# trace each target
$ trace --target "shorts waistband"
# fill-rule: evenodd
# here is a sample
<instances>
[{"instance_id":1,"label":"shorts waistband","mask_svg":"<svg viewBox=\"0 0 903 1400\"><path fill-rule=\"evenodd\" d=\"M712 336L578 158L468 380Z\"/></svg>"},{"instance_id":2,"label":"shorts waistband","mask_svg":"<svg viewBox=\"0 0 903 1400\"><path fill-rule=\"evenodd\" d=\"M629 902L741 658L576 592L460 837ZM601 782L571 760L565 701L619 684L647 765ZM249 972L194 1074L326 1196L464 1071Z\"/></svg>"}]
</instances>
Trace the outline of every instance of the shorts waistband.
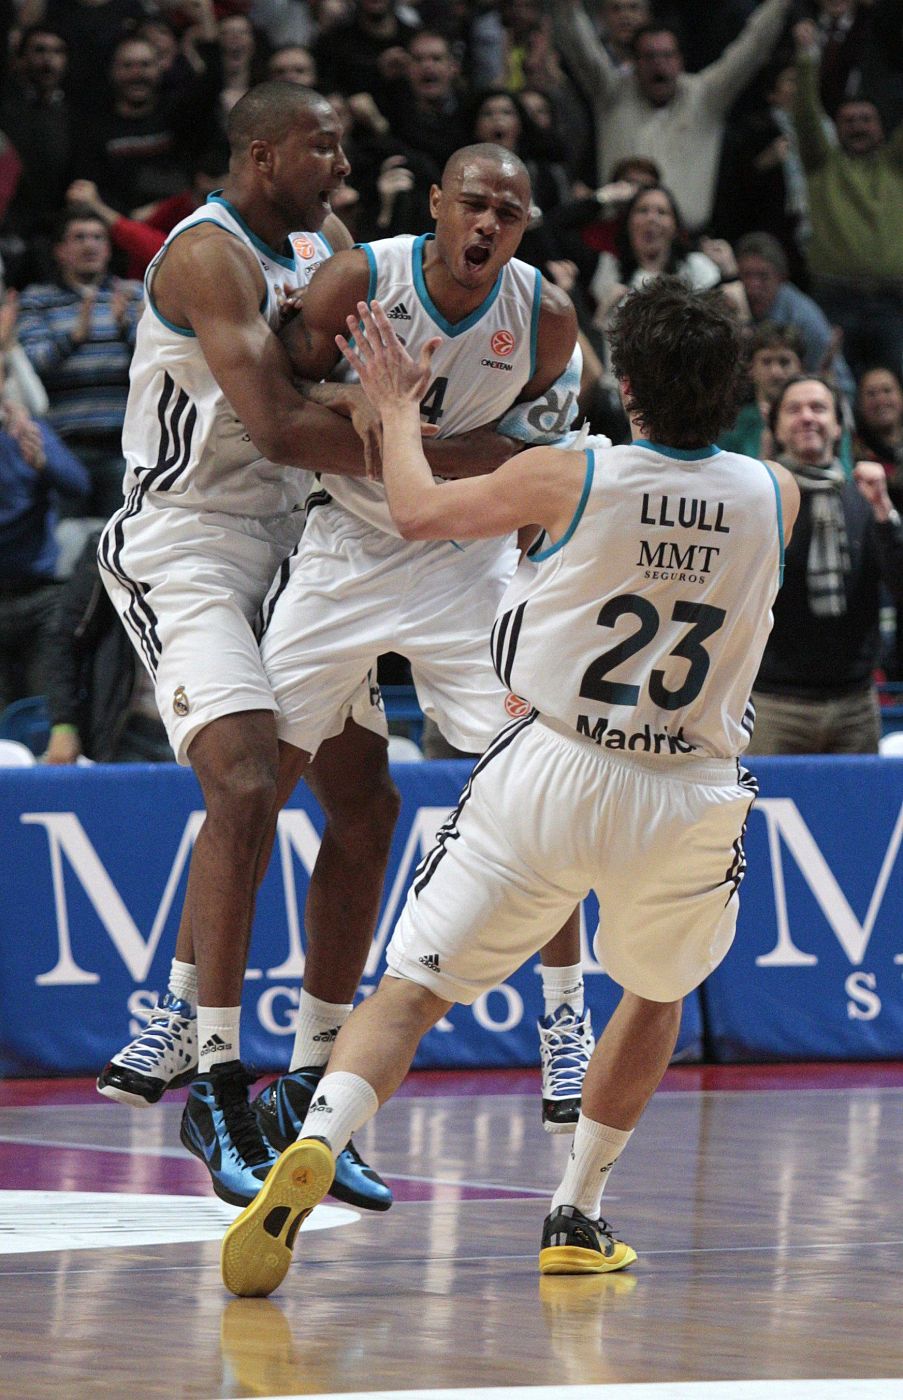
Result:
<instances>
[{"instance_id":1,"label":"shorts waistband","mask_svg":"<svg viewBox=\"0 0 903 1400\"><path fill-rule=\"evenodd\" d=\"M581 747L590 749L601 761L610 761L629 767L653 773L661 777L712 785L735 785L739 779L739 764L737 758L697 757L682 754L662 756L643 752L606 748L557 719L538 714L537 723Z\"/></svg>"}]
</instances>

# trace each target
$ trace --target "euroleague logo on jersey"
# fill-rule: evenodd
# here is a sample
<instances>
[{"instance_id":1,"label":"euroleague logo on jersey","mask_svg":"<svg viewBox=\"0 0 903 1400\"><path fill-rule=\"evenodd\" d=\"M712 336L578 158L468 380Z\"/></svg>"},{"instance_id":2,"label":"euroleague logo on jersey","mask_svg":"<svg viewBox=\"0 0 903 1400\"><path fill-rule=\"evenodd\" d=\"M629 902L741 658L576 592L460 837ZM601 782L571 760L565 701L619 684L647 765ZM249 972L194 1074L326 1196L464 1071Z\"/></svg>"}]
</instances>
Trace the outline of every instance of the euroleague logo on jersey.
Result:
<instances>
[{"instance_id":1,"label":"euroleague logo on jersey","mask_svg":"<svg viewBox=\"0 0 903 1400\"><path fill-rule=\"evenodd\" d=\"M503 704L507 714L513 718L521 718L529 714L532 708L530 702L509 691Z\"/></svg>"},{"instance_id":2,"label":"euroleague logo on jersey","mask_svg":"<svg viewBox=\"0 0 903 1400\"><path fill-rule=\"evenodd\" d=\"M299 257L303 259L308 259L314 256L315 251L315 247L312 241L301 235L297 235L291 239L293 246Z\"/></svg>"},{"instance_id":3,"label":"euroleague logo on jersey","mask_svg":"<svg viewBox=\"0 0 903 1400\"><path fill-rule=\"evenodd\" d=\"M482 366L509 372L513 371L513 366L505 361L513 354L516 347L516 341L514 336L508 329L498 329L491 338L490 344L493 354L499 358L495 359L485 358L480 361Z\"/></svg>"}]
</instances>

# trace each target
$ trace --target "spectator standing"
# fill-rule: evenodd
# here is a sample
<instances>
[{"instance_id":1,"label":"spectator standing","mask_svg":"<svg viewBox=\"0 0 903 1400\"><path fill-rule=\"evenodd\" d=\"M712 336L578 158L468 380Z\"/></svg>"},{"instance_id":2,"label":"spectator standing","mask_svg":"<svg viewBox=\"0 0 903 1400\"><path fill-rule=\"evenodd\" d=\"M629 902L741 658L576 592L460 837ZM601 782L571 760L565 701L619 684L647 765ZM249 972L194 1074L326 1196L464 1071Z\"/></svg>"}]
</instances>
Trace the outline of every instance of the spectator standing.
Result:
<instances>
[{"instance_id":1,"label":"spectator standing","mask_svg":"<svg viewBox=\"0 0 903 1400\"><path fill-rule=\"evenodd\" d=\"M121 504L124 463L120 441L137 320L142 307L141 283L115 280L109 273L111 246L105 225L91 209L75 207L63 215L54 253L60 276L55 283L30 285L22 294L19 332L23 349L44 383L50 401L49 422L86 464L91 478L91 498L84 513L105 519Z\"/></svg>"},{"instance_id":2,"label":"spectator standing","mask_svg":"<svg viewBox=\"0 0 903 1400\"><path fill-rule=\"evenodd\" d=\"M903 243L899 237L903 219L903 123L886 142L880 113L868 98L845 99L834 116L839 145L832 144L824 131L824 112L818 93L818 50L814 25L807 21L795 27L798 61L798 86L796 120L801 155L808 182L812 232L808 253L813 292L831 323L843 328L845 355L855 376L875 361L887 364L899 373L903 357Z\"/></svg>"},{"instance_id":3,"label":"spectator standing","mask_svg":"<svg viewBox=\"0 0 903 1400\"><path fill-rule=\"evenodd\" d=\"M317 88L318 78L315 60L309 49L300 44L284 44L273 50L267 61L267 77L272 80L282 80L313 88Z\"/></svg>"},{"instance_id":4,"label":"spectator standing","mask_svg":"<svg viewBox=\"0 0 903 1400\"><path fill-rule=\"evenodd\" d=\"M596 134L597 173L602 177L618 160L641 154L658 162L665 185L680 191L683 212L691 231L699 231L710 220L719 158L727 113L743 87L765 62L780 37L792 0L768 0L756 10L740 34L715 63L695 74L685 74L680 44L673 31L659 23L640 28L633 38L634 71L621 71L612 61L579 0L552 0L557 46L592 107Z\"/></svg>"},{"instance_id":5,"label":"spectator standing","mask_svg":"<svg viewBox=\"0 0 903 1400\"><path fill-rule=\"evenodd\" d=\"M652 22L653 17L648 0L603 0L598 10L601 22L600 37L613 64L624 73L632 71L634 62L633 41L639 29Z\"/></svg>"},{"instance_id":6,"label":"spectator standing","mask_svg":"<svg viewBox=\"0 0 903 1400\"><path fill-rule=\"evenodd\" d=\"M265 54L268 46L255 31L247 15L236 13L223 16L218 23L218 29L222 68L222 88L220 94L220 115L223 120L231 108L248 89L264 78Z\"/></svg>"},{"instance_id":7,"label":"spectator standing","mask_svg":"<svg viewBox=\"0 0 903 1400\"><path fill-rule=\"evenodd\" d=\"M68 66L66 76L66 90L73 105L86 110L96 107L100 98L98 78L106 71L111 50L123 35L135 31L147 16L142 0L25 0L19 15L24 27L41 23L65 40L68 52Z\"/></svg>"},{"instance_id":8,"label":"spectator standing","mask_svg":"<svg viewBox=\"0 0 903 1400\"><path fill-rule=\"evenodd\" d=\"M903 604L903 524L889 497L884 469L877 463L858 462L853 483L846 479L836 455L841 429L837 390L815 376L788 380L772 409L771 422L779 459L794 475L802 494L800 511L786 555L783 587L774 604L774 622L753 692L756 722L749 753L877 753L881 726L872 675L880 656L880 615L883 583L899 609Z\"/></svg>"},{"instance_id":9,"label":"spectator standing","mask_svg":"<svg viewBox=\"0 0 903 1400\"><path fill-rule=\"evenodd\" d=\"M763 230L777 239L783 249L795 283L809 285L804 253L810 232L807 183L800 156L793 115L796 97L797 78L795 65L774 65L766 81L766 105L749 113L734 129L728 128L718 191L716 224L732 242L753 230ZM833 136L833 128L826 122L829 133Z\"/></svg>"},{"instance_id":10,"label":"spectator standing","mask_svg":"<svg viewBox=\"0 0 903 1400\"><path fill-rule=\"evenodd\" d=\"M879 462L886 473L888 493L895 508L903 511L903 386L898 376L886 368L877 367L864 373L858 384L855 406L856 434L853 448L858 459ZM888 681L903 682L903 609L898 608L893 627L887 626L882 664Z\"/></svg>"},{"instance_id":11,"label":"spectator standing","mask_svg":"<svg viewBox=\"0 0 903 1400\"><path fill-rule=\"evenodd\" d=\"M406 73L408 65L406 46L417 27L397 17L391 0L357 0L353 17L332 27L318 38L313 49L322 91L329 93L336 90L347 96L362 92L368 92L381 107L385 94L385 84L397 80Z\"/></svg>"},{"instance_id":12,"label":"spectator standing","mask_svg":"<svg viewBox=\"0 0 903 1400\"><path fill-rule=\"evenodd\" d=\"M14 240L26 278L39 266L44 276L49 269L49 234L63 201L71 158L71 112L63 87L68 59L67 45L62 36L41 24L24 30L19 39L13 72L4 83L0 103L0 127L14 146L23 167L4 224L5 243Z\"/></svg>"},{"instance_id":13,"label":"spectator standing","mask_svg":"<svg viewBox=\"0 0 903 1400\"><path fill-rule=\"evenodd\" d=\"M855 403L856 438L855 447L857 458L880 462L885 469L892 501L898 509L903 507L903 386L898 375L886 368L878 367L865 371L858 384Z\"/></svg>"},{"instance_id":14,"label":"spectator standing","mask_svg":"<svg viewBox=\"0 0 903 1400\"><path fill-rule=\"evenodd\" d=\"M5 393L5 370L0 356L0 708L21 698L45 693L50 640L57 595L56 570L58 551L54 530L56 520L55 501L57 492L78 497L86 495L90 487L86 470L46 424L35 422L23 407L9 400Z\"/></svg>"},{"instance_id":15,"label":"spectator standing","mask_svg":"<svg viewBox=\"0 0 903 1400\"><path fill-rule=\"evenodd\" d=\"M788 280L789 265L781 244L769 233L752 231L738 241L735 251L739 276L744 288L751 318L755 325L766 321L796 327L803 339L802 367L809 372L829 374L851 400L856 389L853 377L845 358L837 349L837 338L825 314L814 300Z\"/></svg>"},{"instance_id":16,"label":"spectator standing","mask_svg":"<svg viewBox=\"0 0 903 1400\"><path fill-rule=\"evenodd\" d=\"M98 762L175 762L154 697L152 682L141 665L101 581L97 560L97 547L100 535L99 529L88 537L71 576L58 589L46 674L46 690L51 720L51 735L44 761L51 764L72 764L82 755Z\"/></svg>"},{"instance_id":17,"label":"spectator standing","mask_svg":"<svg viewBox=\"0 0 903 1400\"><path fill-rule=\"evenodd\" d=\"M115 46L109 66L112 99L84 120L76 138L72 165L76 175L96 182L105 201L126 213L181 191L187 182L192 158L218 135L217 112L222 76L222 61L211 0L195 0L200 17L199 35L193 46L202 63L181 88L163 89L155 47L149 40L136 37L122 40Z\"/></svg>"},{"instance_id":18,"label":"spectator standing","mask_svg":"<svg viewBox=\"0 0 903 1400\"><path fill-rule=\"evenodd\" d=\"M432 182L439 183L443 167L453 152L468 141L467 122L461 106L458 84L459 70L448 40L437 31L419 30L410 38L407 45L408 63L403 77L385 86L382 110L391 127L392 134L408 152L413 151L428 159L433 167Z\"/></svg>"},{"instance_id":19,"label":"spectator standing","mask_svg":"<svg viewBox=\"0 0 903 1400\"><path fill-rule=\"evenodd\" d=\"M627 205L617 235L615 254L604 252L600 255L590 286L596 305L596 326L604 330L613 311L629 291L640 287L653 278L664 273L678 275L689 287L700 290L718 285L722 275L713 260L699 251L691 251L687 232L673 194L661 184L638 188Z\"/></svg>"}]
</instances>

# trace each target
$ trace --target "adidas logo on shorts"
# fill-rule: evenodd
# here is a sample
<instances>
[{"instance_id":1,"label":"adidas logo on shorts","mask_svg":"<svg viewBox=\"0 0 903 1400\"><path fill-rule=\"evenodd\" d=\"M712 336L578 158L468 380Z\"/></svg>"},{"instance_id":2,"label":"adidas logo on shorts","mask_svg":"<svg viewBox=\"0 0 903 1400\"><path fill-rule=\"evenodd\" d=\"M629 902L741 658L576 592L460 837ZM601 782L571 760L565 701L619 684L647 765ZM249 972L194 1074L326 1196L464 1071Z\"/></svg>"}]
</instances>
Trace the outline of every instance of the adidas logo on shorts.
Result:
<instances>
[{"instance_id":1,"label":"adidas logo on shorts","mask_svg":"<svg viewBox=\"0 0 903 1400\"><path fill-rule=\"evenodd\" d=\"M440 970L439 963L439 958L437 954L427 954L419 958L419 963L423 965L429 970L438 972Z\"/></svg>"},{"instance_id":2,"label":"adidas logo on shorts","mask_svg":"<svg viewBox=\"0 0 903 1400\"><path fill-rule=\"evenodd\" d=\"M412 319L403 301L400 301L387 312L387 318L391 320L402 321L409 321Z\"/></svg>"}]
</instances>

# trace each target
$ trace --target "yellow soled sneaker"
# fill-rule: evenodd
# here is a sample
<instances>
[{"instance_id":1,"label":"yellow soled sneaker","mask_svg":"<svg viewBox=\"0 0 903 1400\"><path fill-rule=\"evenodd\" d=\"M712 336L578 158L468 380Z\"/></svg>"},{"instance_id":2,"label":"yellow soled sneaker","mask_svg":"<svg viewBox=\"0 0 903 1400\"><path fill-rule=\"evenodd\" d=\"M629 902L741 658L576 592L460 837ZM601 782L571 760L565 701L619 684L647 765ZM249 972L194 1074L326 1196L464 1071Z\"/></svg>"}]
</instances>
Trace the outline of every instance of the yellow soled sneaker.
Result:
<instances>
[{"instance_id":1,"label":"yellow soled sneaker","mask_svg":"<svg viewBox=\"0 0 903 1400\"><path fill-rule=\"evenodd\" d=\"M542 1274L585 1274L614 1272L624 1268L636 1261L637 1255L633 1248L615 1238L611 1227L602 1219L594 1221L587 1218L572 1205L563 1205L546 1217L539 1256L539 1269Z\"/></svg>"},{"instance_id":2,"label":"yellow soled sneaker","mask_svg":"<svg viewBox=\"0 0 903 1400\"><path fill-rule=\"evenodd\" d=\"M334 1159L328 1146L319 1138L304 1138L287 1148L271 1169L259 1193L230 1226L224 1236L221 1253L222 1278L226 1288L238 1297L262 1297L272 1293L283 1280L291 1263L293 1246L302 1222L327 1193L334 1176Z\"/></svg>"}]
</instances>

